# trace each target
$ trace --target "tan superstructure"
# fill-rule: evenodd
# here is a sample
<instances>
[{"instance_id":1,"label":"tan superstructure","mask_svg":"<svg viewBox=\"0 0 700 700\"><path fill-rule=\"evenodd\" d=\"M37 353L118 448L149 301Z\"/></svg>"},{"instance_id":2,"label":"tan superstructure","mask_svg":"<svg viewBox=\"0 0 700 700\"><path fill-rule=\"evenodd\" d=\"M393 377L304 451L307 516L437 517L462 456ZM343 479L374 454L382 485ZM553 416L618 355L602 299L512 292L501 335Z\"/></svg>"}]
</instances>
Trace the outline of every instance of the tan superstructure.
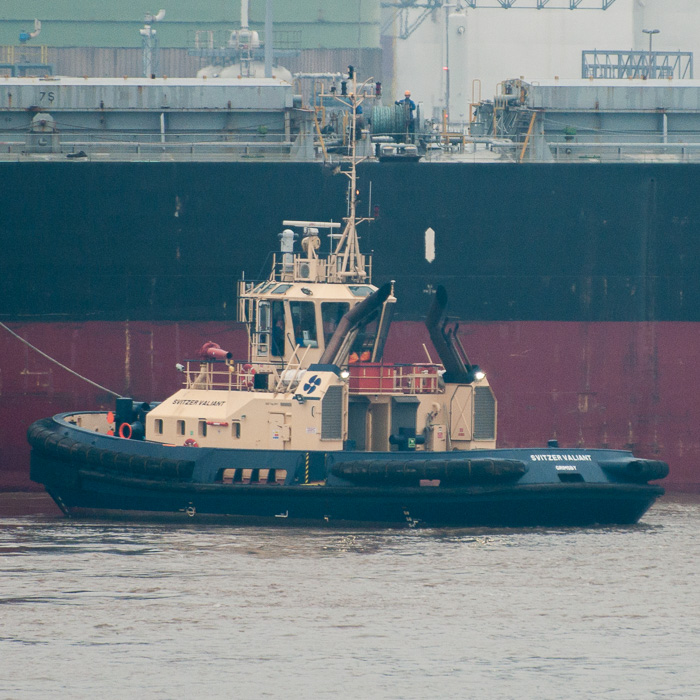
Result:
<instances>
[{"instance_id":1,"label":"tan superstructure","mask_svg":"<svg viewBox=\"0 0 700 700\"><path fill-rule=\"evenodd\" d=\"M432 363L400 365L382 363L382 353L396 299L390 284L379 289L370 283L370 261L363 258L360 274L354 269L346 282L338 282L339 255L320 258L318 229L338 226L319 222L284 222L302 228L302 253L284 252L274 261L271 277L260 284L241 282L239 313L249 332L249 356L244 360L234 360L211 342L203 347L201 362L191 361L184 368L184 388L147 413L146 438L168 444L264 450L339 451L347 448L373 452L405 449L438 451L496 447L496 402L485 376L469 382L444 382L444 366ZM288 245L295 233L288 228L283 234Z\"/></svg>"}]
</instances>

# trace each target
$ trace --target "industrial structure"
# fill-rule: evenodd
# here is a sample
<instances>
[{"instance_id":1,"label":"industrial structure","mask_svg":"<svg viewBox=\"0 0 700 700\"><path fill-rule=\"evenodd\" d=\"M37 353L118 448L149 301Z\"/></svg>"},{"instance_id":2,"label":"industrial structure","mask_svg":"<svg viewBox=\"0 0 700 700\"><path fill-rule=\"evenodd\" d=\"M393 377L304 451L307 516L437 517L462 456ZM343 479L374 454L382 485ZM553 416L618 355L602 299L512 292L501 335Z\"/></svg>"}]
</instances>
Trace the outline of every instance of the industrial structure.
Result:
<instances>
[{"instance_id":1,"label":"industrial structure","mask_svg":"<svg viewBox=\"0 0 700 700\"><path fill-rule=\"evenodd\" d=\"M68 5L42 0L31 3L31 16L26 3L19 0L2 0L0 11L0 74L27 75L54 75L101 77L144 76L144 54L151 52L151 72L170 77L194 77L198 70L211 63L211 50L227 50L231 32L241 28L241 0L194 4L186 0L169 0L165 5L166 15L155 23L159 7L132 0L114 4L105 0L75 0ZM286 51L285 64L292 72L314 72L334 70L349 64L362 66L362 73L381 79L380 5L378 0L312 0L300 4L292 0L274 0L272 42L277 49ZM265 26L267 0L249 0L249 25L263 43L267 40ZM35 15L41 22L41 35L23 42L18 39L33 27ZM157 66L152 62L157 47Z\"/></svg>"},{"instance_id":2,"label":"industrial structure","mask_svg":"<svg viewBox=\"0 0 700 700\"><path fill-rule=\"evenodd\" d=\"M302 138L310 129L308 112L303 112L290 83L272 78L216 79L182 78L0 78L0 139L3 157L11 158L36 155L66 157L102 157L125 160L145 157L234 158L254 155L280 158L313 159L312 140Z\"/></svg>"},{"instance_id":3,"label":"industrial structure","mask_svg":"<svg viewBox=\"0 0 700 700\"><path fill-rule=\"evenodd\" d=\"M473 137L492 137L499 140L491 144L512 159L538 161L590 159L601 160L696 160L700 155L700 80L556 80L526 81L517 79L502 82L499 94L491 100L485 100L476 105L470 132Z\"/></svg>"}]
</instances>

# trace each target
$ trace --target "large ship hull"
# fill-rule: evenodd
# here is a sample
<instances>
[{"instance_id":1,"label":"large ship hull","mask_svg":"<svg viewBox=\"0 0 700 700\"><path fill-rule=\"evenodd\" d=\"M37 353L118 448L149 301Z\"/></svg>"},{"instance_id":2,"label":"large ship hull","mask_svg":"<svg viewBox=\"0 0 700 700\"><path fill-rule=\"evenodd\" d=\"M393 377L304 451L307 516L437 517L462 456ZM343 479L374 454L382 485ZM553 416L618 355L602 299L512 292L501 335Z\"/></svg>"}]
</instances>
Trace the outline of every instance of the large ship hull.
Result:
<instances>
[{"instance_id":1,"label":"large ship hull","mask_svg":"<svg viewBox=\"0 0 700 700\"><path fill-rule=\"evenodd\" d=\"M700 342L700 214L697 196L700 168L692 165L544 165L400 164L365 165L361 206L376 216L362 244L375 251L375 280L395 279L401 299L386 351L389 361L417 361L405 349L429 343L418 320L426 313L434 286L444 284L451 294L450 314L462 321L460 334L471 358L487 370L500 398L499 446L542 444L554 437L564 446L633 449L641 457L666 459L671 465L668 488L700 490L700 443L696 431L698 366L693 357ZM235 321L235 282L242 274L257 278L279 230L280 211L299 219L327 217L343 208L345 181L320 164L106 163L0 163L0 233L3 241L0 319L19 335L81 374L119 393L152 398L164 397L175 388L174 364L209 338L229 347L236 357L245 352L245 332ZM3 330L0 334L1 381L0 406L0 488L30 488L26 426L37 418L66 410L107 407L112 398L57 368ZM435 232L434 258L424 234L429 227Z\"/></svg>"}]
</instances>

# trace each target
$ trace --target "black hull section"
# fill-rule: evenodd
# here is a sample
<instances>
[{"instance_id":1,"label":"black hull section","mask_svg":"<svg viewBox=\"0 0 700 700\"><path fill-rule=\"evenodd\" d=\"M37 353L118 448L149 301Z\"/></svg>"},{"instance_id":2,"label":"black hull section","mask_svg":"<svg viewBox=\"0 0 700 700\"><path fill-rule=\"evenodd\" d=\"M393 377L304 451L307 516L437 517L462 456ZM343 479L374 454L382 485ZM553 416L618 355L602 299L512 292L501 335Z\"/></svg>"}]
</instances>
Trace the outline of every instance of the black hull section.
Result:
<instances>
[{"instance_id":1,"label":"black hull section","mask_svg":"<svg viewBox=\"0 0 700 700\"><path fill-rule=\"evenodd\" d=\"M526 485L506 487L458 489L395 488L391 489L315 486L281 486L277 488L181 485L177 487L147 481L112 479L96 473L81 473L79 488L51 487L49 493L67 515L133 519L179 519L189 521L222 521L284 525L380 526L397 527L507 527L623 525L636 523L663 491L660 487L645 485L589 484L571 485Z\"/></svg>"}]
</instances>

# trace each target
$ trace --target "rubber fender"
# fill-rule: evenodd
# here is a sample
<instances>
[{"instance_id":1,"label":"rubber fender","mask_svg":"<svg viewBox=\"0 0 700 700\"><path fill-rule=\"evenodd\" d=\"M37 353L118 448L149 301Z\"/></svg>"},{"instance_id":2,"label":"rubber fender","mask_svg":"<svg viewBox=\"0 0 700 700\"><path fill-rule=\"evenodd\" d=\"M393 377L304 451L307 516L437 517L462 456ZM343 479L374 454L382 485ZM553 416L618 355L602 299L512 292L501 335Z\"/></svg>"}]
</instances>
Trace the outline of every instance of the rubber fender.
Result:
<instances>
[{"instance_id":1,"label":"rubber fender","mask_svg":"<svg viewBox=\"0 0 700 700\"><path fill-rule=\"evenodd\" d=\"M52 434L50 430L44 429L37 429L37 430L29 434L28 437L30 444L34 447L40 449L44 447L47 438Z\"/></svg>"},{"instance_id":2,"label":"rubber fender","mask_svg":"<svg viewBox=\"0 0 700 700\"><path fill-rule=\"evenodd\" d=\"M36 421L30 425L27 431L27 438L28 442L33 445L43 439L43 436L47 433L52 431L48 430L48 426L53 424L53 419L42 419L37 421Z\"/></svg>"},{"instance_id":3,"label":"rubber fender","mask_svg":"<svg viewBox=\"0 0 700 700\"><path fill-rule=\"evenodd\" d=\"M149 478L161 479L165 478L165 471L162 465L163 459L152 459L147 461L145 474Z\"/></svg>"},{"instance_id":4,"label":"rubber fender","mask_svg":"<svg viewBox=\"0 0 700 700\"><path fill-rule=\"evenodd\" d=\"M115 469L115 461L116 453L106 450L99 450L99 464L103 467L109 469Z\"/></svg>"},{"instance_id":5,"label":"rubber fender","mask_svg":"<svg viewBox=\"0 0 700 700\"><path fill-rule=\"evenodd\" d=\"M63 438L59 435L52 432L44 437L43 444L44 449L49 452L54 453L56 452L56 447Z\"/></svg>"},{"instance_id":6,"label":"rubber fender","mask_svg":"<svg viewBox=\"0 0 700 700\"><path fill-rule=\"evenodd\" d=\"M335 463L330 472L335 476L358 483L372 484L387 483L404 484L413 483L423 480L439 480L447 485L486 483L518 479L529 470L524 462L517 460L497 460L493 459L457 460L436 459L434 460L361 460Z\"/></svg>"},{"instance_id":7,"label":"rubber fender","mask_svg":"<svg viewBox=\"0 0 700 700\"><path fill-rule=\"evenodd\" d=\"M657 480L665 478L669 473L669 467L667 463L658 460L634 459L633 460L624 462L600 462L601 468L611 476L621 479L631 481L638 483L645 483L652 480Z\"/></svg>"},{"instance_id":8,"label":"rubber fender","mask_svg":"<svg viewBox=\"0 0 700 700\"><path fill-rule=\"evenodd\" d=\"M129 454L112 450L101 449L75 440L68 436L63 436L58 432L61 428L50 418L37 421L28 428L27 439L32 447L53 457L58 457L66 461L85 464L99 471L117 471L124 474L157 479L190 479L194 470L194 461L186 460L176 460Z\"/></svg>"},{"instance_id":9,"label":"rubber fender","mask_svg":"<svg viewBox=\"0 0 700 700\"><path fill-rule=\"evenodd\" d=\"M131 455L129 462L129 473L136 475L146 475L148 472L148 458L142 455Z\"/></svg>"},{"instance_id":10,"label":"rubber fender","mask_svg":"<svg viewBox=\"0 0 700 700\"><path fill-rule=\"evenodd\" d=\"M171 459L149 459L146 471L147 474L152 474L156 476L174 478L178 476L177 469L177 462Z\"/></svg>"},{"instance_id":11,"label":"rubber fender","mask_svg":"<svg viewBox=\"0 0 700 700\"><path fill-rule=\"evenodd\" d=\"M194 469L194 462L190 461L181 460L177 462L177 474L180 479L191 479Z\"/></svg>"},{"instance_id":12,"label":"rubber fender","mask_svg":"<svg viewBox=\"0 0 700 700\"><path fill-rule=\"evenodd\" d=\"M98 466L102 466L101 462L101 458L102 450L99 449L92 446L86 446L86 459L88 464Z\"/></svg>"},{"instance_id":13,"label":"rubber fender","mask_svg":"<svg viewBox=\"0 0 700 700\"><path fill-rule=\"evenodd\" d=\"M69 458L71 455L71 451L75 441L70 438L64 437L58 441L55 446L55 452L60 456L64 458Z\"/></svg>"},{"instance_id":14,"label":"rubber fender","mask_svg":"<svg viewBox=\"0 0 700 700\"><path fill-rule=\"evenodd\" d=\"M75 442L72 447L70 456L73 461L84 463L88 463L89 459L88 458L91 447L87 445L81 443Z\"/></svg>"}]
</instances>

